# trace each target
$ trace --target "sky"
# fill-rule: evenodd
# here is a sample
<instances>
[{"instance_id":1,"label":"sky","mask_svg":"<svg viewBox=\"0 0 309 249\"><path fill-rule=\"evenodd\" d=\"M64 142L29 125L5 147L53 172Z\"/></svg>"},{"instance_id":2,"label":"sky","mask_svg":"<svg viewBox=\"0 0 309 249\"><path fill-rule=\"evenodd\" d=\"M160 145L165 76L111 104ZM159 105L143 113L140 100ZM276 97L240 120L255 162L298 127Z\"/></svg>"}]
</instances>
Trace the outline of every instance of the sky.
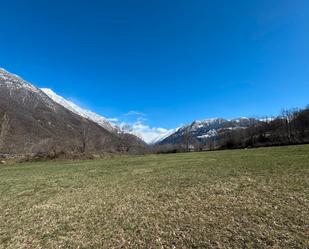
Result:
<instances>
[{"instance_id":1,"label":"sky","mask_svg":"<svg viewBox=\"0 0 309 249\"><path fill-rule=\"evenodd\" d=\"M230 118L248 116L253 117L277 115L282 108L303 107L309 103L309 0L237 0L233 1L227 0L210 1L204 0L185 1L181 0L115 0L111 1L97 0L1 0L0 66L11 72L16 73L37 86L50 88L62 96L82 106L111 119L129 123L149 132L165 131L193 121L215 117Z\"/></svg>"}]
</instances>

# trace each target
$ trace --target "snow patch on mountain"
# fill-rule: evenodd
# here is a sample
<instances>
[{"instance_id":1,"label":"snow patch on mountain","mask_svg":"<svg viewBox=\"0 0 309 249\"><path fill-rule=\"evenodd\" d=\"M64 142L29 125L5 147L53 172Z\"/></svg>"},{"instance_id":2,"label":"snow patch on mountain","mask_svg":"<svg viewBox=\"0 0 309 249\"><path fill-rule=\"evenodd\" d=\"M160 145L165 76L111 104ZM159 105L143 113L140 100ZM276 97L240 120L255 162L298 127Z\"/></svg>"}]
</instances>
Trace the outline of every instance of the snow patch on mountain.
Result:
<instances>
[{"instance_id":1,"label":"snow patch on mountain","mask_svg":"<svg viewBox=\"0 0 309 249\"><path fill-rule=\"evenodd\" d=\"M0 86L3 86L8 89L8 92L10 96L11 96L17 92L23 93L22 94L22 100L24 103L29 100L31 100L34 96L38 97L43 101L44 101L47 106L54 110L56 110L57 106L54 101L53 101L48 97L38 88L28 82L24 80L19 76L11 73L2 68L0 68Z\"/></svg>"},{"instance_id":2,"label":"snow patch on mountain","mask_svg":"<svg viewBox=\"0 0 309 249\"><path fill-rule=\"evenodd\" d=\"M23 89L31 91L36 93L40 93L40 90L31 84L27 82L17 75L15 74L10 73L4 69L2 68L0 68L0 77L6 85L8 88L17 89Z\"/></svg>"},{"instance_id":3,"label":"snow patch on mountain","mask_svg":"<svg viewBox=\"0 0 309 249\"><path fill-rule=\"evenodd\" d=\"M71 101L68 100L55 93L52 89L45 88L40 89L49 97L54 101L59 104L76 114L83 117L88 119L98 124L104 128L110 131L119 133L120 132L132 134L140 138L147 143L151 144L157 141L160 141L172 134L176 130L174 129L170 130L162 128L152 127L146 124L139 120L135 121L136 122L130 123L124 122L117 118L106 118L89 110L84 109L80 107Z\"/></svg>"},{"instance_id":4,"label":"snow patch on mountain","mask_svg":"<svg viewBox=\"0 0 309 249\"><path fill-rule=\"evenodd\" d=\"M204 139L214 137L218 135L218 134L217 130L213 129L211 130L210 130L205 134L198 136L197 137L201 139Z\"/></svg>"},{"instance_id":5,"label":"snow patch on mountain","mask_svg":"<svg viewBox=\"0 0 309 249\"><path fill-rule=\"evenodd\" d=\"M95 113L89 110L84 109L80 107L74 103L62 97L57 94L52 90L48 88L41 88L42 91L49 97L54 101L59 104L76 114L80 116L90 120L98 124L109 131L113 132L117 132L117 127L106 119L106 118Z\"/></svg>"}]
</instances>

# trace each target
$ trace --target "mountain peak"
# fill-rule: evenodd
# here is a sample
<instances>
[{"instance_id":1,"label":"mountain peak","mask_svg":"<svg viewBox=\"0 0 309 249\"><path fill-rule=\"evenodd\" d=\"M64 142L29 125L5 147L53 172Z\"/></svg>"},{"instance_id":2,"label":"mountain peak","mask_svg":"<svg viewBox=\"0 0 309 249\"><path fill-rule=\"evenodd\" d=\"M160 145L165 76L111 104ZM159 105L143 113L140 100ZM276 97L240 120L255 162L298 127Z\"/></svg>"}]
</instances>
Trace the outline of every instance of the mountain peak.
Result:
<instances>
[{"instance_id":1,"label":"mountain peak","mask_svg":"<svg viewBox=\"0 0 309 249\"><path fill-rule=\"evenodd\" d=\"M186 135L190 134L190 137L201 143L206 143L210 139L214 139L221 133L229 130L242 129L246 128L253 124L258 122L258 120L251 118L242 117L230 120L221 118L212 118L201 120L197 120L193 122L189 125L185 125L178 130L162 140L157 143L162 145L167 144L181 144L184 140Z\"/></svg>"},{"instance_id":2,"label":"mountain peak","mask_svg":"<svg viewBox=\"0 0 309 249\"><path fill-rule=\"evenodd\" d=\"M207 118L209 119L199 120L198 120L194 122L199 122L203 124L210 124L220 122L225 122L226 120L227 119L219 118Z\"/></svg>"},{"instance_id":3,"label":"mountain peak","mask_svg":"<svg viewBox=\"0 0 309 249\"><path fill-rule=\"evenodd\" d=\"M113 128L104 118L82 109L76 109L84 112L77 116L72 107L77 107L74 103L70 102L59 96L50 89L46 88L41 90L19 77L3 69L0 69L0 123L3 122L1 131L0 148L1 152L17 154L32 153L42 153L47 155L50 153L64 153L70 155L83 153L120 152L132 152L145 151L146 147L144 143L139 139L131 135L121 136L113 132L108 131L109 127ZM66 107L62 106L53 99L66 104ZM97 118L97 122L93 122L90 118ZM105 124L104 129L97 124Z\"/></svg>"},{"instance_id":4,"label":"mountain peak","mask_svg":"<svg viewBox=\"0 0 309 249\"><path fill-rule=\"evenodd\" d=\"M19 76L15 74L9 72L3 68L0 68L0 79L2 80L0 83L11 89L16 89L20 90L22 89L33 92L38 93L40 93L40 90L36 87L28 82L24 80Z\"/></svg>"},{"instance_id":5,"label":"mountain peak","mask_svg":"<svg viewBox=\"0 0 309 249\"><path fill-rule=\"evenodd\" d=\"M5 77L12 78L16 78L20 80L22 80L22 78L18 75L10 72L5 69L0 67L0 77L5 78Z\"/></svg>"}]
</instances>

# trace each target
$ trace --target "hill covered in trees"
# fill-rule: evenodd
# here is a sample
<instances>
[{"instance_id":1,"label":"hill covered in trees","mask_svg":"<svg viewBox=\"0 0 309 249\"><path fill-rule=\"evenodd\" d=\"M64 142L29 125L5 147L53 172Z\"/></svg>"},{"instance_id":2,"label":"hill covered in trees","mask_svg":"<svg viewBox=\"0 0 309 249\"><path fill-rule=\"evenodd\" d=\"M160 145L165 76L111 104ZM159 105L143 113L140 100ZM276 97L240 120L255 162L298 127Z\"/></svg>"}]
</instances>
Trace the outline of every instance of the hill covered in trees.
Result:
<instances>
[{"instance_id":1,"label":"hill covered in trees","mask_svg":"<svg viewBox=\"0 0 309 249\"><path fill-rule=\"evenodd\" d=\"M265 117L261 119L246 118L230 120L220 119L207 120L203 122L194 121L191 125L185 126L179 129L172 135L152 147L153 152L162 153L209 150L224 149L243 148L284 145L309 143L309 106L303 109L296 109L282 110L281 114L274 118Z\"/></svg>"}]
</instances>

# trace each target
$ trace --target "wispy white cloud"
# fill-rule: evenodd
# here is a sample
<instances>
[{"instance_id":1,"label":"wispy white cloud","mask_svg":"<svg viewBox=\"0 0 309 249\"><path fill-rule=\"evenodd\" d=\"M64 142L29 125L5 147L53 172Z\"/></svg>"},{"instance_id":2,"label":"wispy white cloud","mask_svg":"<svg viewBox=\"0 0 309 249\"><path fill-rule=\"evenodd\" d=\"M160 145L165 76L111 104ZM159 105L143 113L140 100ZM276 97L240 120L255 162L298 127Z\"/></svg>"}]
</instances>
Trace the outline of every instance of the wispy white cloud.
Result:
<instances>
[{"instance_id":1,"label":"wispy white cloud","mask_svg":"<svg viewBox=\"0 0 309 249\"><path fill-rule=\"evenodd\" d=\"M173 131L159 127L152 127L147 124L147 115L141 112L132 110L127 113L120 116L121 117L106 118L87 109L80 108L80 105L85 106L81 102L75 99L70 98L69 97L70 101L65 99L51 90L52 89L44 88L43 91L55 101L61 105L77 114L87 118L97 123L105 128L109 130L114 130L115 125L125 132L133 134L141 138L147 143L152 143L157 141L164 137Z\"/></svg>"},{"instance_id":2,"label":"wispy white cloud","mask_svg":"<svg viewBox=\"0 0 309 249\"><path fill-rule=\"evenodd\" d=\"M130 110L132 111L127 112L129 113L124 114L124 116L145 116L147 115L143 113L138 111Z\"/></svg>"},{"instance_id":3,"label":"wispy white cloud","mask_svg":"<svg viewBox=\"0 0 309 249\"><path fill-rule=\"evenodd\" d=\"M148 125L139 121L138 121L132 125L132 133L141 138L147 143L150 143L148 144L155 142L166 135L169 134L171 130L159 127L151 127Z\"/></svg>"},{"instance_id":4,"label":"wispy white cloud","mask_svg":"<svg viewBox=\"0 0 309 249\"><path fill-rule=\"evenodd\" d=\"M137 136L144 140L145 142L149 144L153 143L170 134L175 130L171 129L167 129L160 127L151 127L147 122L146 114L143 113L138 111L129 111L129 112L125 114L120 118L118 118L118 120L117 124L124 132L128 132Z\"/></svg>"}]
</instances>

